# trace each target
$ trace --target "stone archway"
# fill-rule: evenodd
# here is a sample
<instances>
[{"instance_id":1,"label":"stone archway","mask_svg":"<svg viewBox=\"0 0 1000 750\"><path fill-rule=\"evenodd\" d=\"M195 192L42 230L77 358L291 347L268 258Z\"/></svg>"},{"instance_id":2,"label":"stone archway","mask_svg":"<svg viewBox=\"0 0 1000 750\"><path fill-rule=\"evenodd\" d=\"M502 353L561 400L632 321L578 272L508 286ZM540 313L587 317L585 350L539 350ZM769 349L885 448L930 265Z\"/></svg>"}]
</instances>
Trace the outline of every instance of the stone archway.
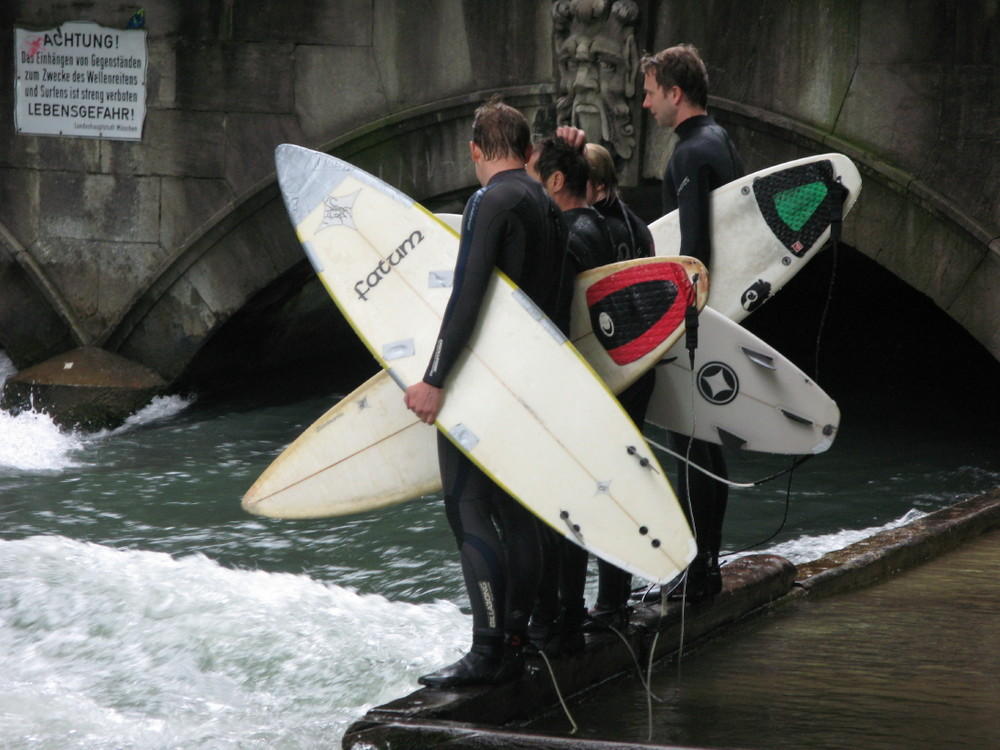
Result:
<instances>
[{"instance_id":1,"label":"stone archway","mask_svg":"<svg viewBox=\"0 0 1000 750\"><path fill-rule=\"evenodd\" d=\"M172 383L183 375L200 350L227 321L257 295L282 278L295 276L304 258L273 177L267 183L225 208L213 223L173 254L137 295L113 329L97 344L154 368ZM484 98L478 93L428 105L373 123L326 144L320 149L344 157L419 200L460 192L475 183L467 148L473 110ZM530 117L551 107L552 97L548 87L522 87L502 92L506 100L525 111Z\"/></svg>"}]
</instances>

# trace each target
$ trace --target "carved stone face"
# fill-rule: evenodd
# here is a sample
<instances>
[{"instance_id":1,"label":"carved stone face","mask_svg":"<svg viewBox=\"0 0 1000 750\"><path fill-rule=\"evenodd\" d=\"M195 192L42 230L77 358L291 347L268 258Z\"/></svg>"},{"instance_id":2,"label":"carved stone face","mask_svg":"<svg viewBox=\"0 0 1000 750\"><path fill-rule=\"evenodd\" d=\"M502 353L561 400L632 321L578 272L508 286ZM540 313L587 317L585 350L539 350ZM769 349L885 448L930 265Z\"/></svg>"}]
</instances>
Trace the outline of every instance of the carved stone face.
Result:
<instances>
[{"instance_id":1,"label":"carved stone face","mask_svg":"<svg viewBox=\"0 0 1000 750\"><path fill-rule=\"evenodd\" d=\"M630 99L634 95L638 57L631 27L612 17L585 18L574 16L565 34L556 33L556 48L560 80L560 97L557 103L557 124L573 125L584 130L592 141L604 143L621 158L630 159L635 144L634 131L631 121Z\"/></svg>"}]
</instances>

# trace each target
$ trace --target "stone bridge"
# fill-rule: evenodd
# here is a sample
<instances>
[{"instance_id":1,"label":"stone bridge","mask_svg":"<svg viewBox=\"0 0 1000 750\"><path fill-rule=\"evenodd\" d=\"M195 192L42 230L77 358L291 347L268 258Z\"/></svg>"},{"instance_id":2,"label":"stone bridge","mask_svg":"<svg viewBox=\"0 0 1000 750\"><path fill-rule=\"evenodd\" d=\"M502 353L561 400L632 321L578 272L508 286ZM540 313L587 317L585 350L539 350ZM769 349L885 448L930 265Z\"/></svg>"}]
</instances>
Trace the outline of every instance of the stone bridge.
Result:
<instances>
[{"instance_id":1,"label":"stone bridge","mask_svg":"<svg viewBox=\"0 0 1000 750\"><path fill-rule=\"evenodd\" d=\"M617 151L626 186L656 186L672 142L641 110L635 56L684 40L697 44L708 62L712 81L711 112L730 129L750 171L813 152L842 151L858 163L866 185L845 229L845 241L927 296L1000 360L1000 13L996 3L886 0L744 0L740 2L667 0L517 0L491 4L473 0L150 0L144 5L148 68L145 123L140 142L18 134L11 115L0 120L0 346L21 369L78 346L100 347L151 367L174 386L224 368L263 367L325 351L331 356L357 345L307 267L276 188L272 150L284 141L332 152L363 167L437 210L458 211L475 182L466 146L473 109L490 93L501 92L542 130L558 118L574 117ZM10 51L17 29L46 30L77 20L123 29L129 14L111 0L43 3L6 0L0 10L0 42ZM0 55L0 100L9 114L15 107L13 54ZM566 110L569 92L579 106Z\"/></svg>"}]
</instances>

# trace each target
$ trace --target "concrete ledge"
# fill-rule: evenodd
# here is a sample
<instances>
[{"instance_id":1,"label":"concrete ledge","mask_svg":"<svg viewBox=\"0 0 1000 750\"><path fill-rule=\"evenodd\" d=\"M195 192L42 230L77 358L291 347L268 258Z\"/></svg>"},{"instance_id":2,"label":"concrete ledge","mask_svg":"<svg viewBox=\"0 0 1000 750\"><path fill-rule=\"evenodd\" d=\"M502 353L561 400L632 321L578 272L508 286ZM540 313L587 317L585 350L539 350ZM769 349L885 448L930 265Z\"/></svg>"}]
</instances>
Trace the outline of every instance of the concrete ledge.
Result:
<instances>
[{"instance_id":1,"label":"concrete ledge","mask_svg":"<svg viewBox=\"0 0 1000 750\"><path fill-rule=\"evenodd\" d=\"M352 738L350 746L345 739L344 748L353 747L362 750L372 748L394 748L409 750L417 748L446 748L450 750L494 750L501 748L516 750L668 750L678 747L671 745L610 742L570 737L559 737L513 732L455 723L406 721L396 723L374 724L367 728L359 728ZM688 745L683 750L692 750Z\"/></svg>"},{"instance_id":2,"label":"concrete ledge","mask_svg":"<svg viewBox=\"0 0 1000 750\"><path fill-rule=\"evenodd\" d=\"M454 722L471 723L472 733L490 734L492 729L538 716L560 705L553 678L567 700L648 663L650 650L655 647L657 659L677 651L682 627L686 644L696 641L784 597L792 588L796 568L784 558L772 555L755 555L737 561L724 567L723 592L710 602L688 605L686 613L679 603L639 605L624 639L613 633L588 635L586 648L582 654L550 661L552 673L540 658L531 659L521 680L502 685L460 689L454 691L423 689L374 709L348 729L343 741L343 748L402 747L419 748L439 746L441 732L454 728ZM555 745L526 744L522 747L559 747ZM612 747L596 744L592 747Z\"/></svg>"},{"instance_id":3,"label":"concrete ledge","mask_svg":"<svg viewBox=\"0 0 1000 750\"><path fill-rule=\"evenodd\" d=\"M723 568L723 592L709 602L682 607L673 603L640 605L633 615L626 642L613 634L589 636L584 653L552 662L552 671L567 701L647 663L653 647L658 660L677 652L683 611L684 645L717 636L731 625L765 611L810 596L829 595L867 586L923 563L982 534L1000 528L1000 488L930 514L903 527L882 532L797 568L781 556L757 554L736 560ZM670 747L662 745L605 742L517 733L509 728L555 708L559 703L548 669L541 661L531 662L522 679L502 686L445 691L425 689L373 709L347 729L342 746L349 749L402 748L569 748L615 750Z\"/></svg>"},{"instance_id":4,"label":"concrete ledge","mask_svg":"<svg viewBox=\"0 0 1000 750\"><path fill-rule=\"evenodd\" d=\"M962 501L898 528L884 531L809 563L799 566L794 595L828 595L866 586L919 565L977 536L1000 527L1000 489Z\"/></svg>"}]
</instances>

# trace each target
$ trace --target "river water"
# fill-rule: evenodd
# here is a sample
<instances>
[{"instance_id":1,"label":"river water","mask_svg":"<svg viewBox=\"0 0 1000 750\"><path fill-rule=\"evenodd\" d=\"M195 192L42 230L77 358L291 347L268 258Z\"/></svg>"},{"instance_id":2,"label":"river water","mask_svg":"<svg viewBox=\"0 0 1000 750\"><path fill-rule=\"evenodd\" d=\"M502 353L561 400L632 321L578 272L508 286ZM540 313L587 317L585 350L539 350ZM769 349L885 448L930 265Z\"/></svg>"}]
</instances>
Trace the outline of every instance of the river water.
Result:
<instances>
[{"instance_id":1,"label":"river water","mask_svg":"<svg viewBox=\"0 0 1000 750\"><path fill-rule=\"evenodd\" d=\"M339 387L295 386L287 382L212 397L159 399L116 431L84 435L60 432L45 415L0 413L0 748L335 748L348 725L371 707L416 690L416 677L458 657L467 646L470 629L457 557L436 496L368 514L319 521L285 522L248 516L238 506L241 495L278 452L354 384ZM849 366L830 368L844 420L833 449L798 468L793 475L754 489L732 491L725 536L731 551L777 536L754 551L771 550L800 562L1000 484L1000 440L997 436L995 362L968 375L949 398L927 398L931 385L906 390L877 367L860 383L856 351ZM787 458L757 457L730 461L733 479L751 481L785 467ZM0 382L14 370L0 353ZM911 362L927 361L915 350Z\"/></svg>"}]
</instances>

